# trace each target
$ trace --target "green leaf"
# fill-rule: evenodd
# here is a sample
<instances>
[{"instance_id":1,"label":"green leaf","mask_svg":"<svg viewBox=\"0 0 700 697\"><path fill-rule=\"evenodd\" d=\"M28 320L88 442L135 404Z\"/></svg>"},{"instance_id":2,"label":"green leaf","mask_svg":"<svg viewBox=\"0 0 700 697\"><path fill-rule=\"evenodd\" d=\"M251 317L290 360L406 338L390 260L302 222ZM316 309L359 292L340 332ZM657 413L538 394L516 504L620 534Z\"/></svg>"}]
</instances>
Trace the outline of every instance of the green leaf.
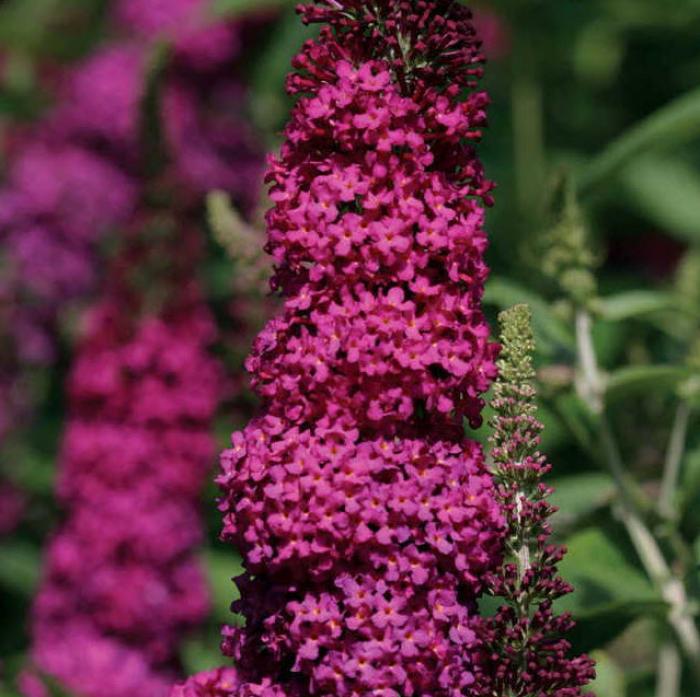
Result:
<instances>
[{"instance_id":1,"label":"green leaf","mask_svg":"<svg viewBox=\"0 0 700 697\"><path fill-rule=\"evenodd\" d=\"M492 277L486 286L484 298L484 302L502 309L506 309L515 305L525 303L531 307L533 318L533 327L539 351L543 353L549 353L558 348L574 349L574 339L571 331L565 322L558 318L544 299L519 284L504 278Z\"/></svg>"},{"instance_id":2,"label":"green leaf","mask_svg":"<svg viewBox=\"0 0 700 697\"><path fill-rule=\"evenodd\" d=\"M685 143L700 135L700 88L693 90L678 98L644 119L611 144L585 166L578 179L579 193L589 194L618 172L635 158L655 148L667 148Z\"/></svg>"},{"instance_id":3,"label":"green leaf","mask_svg":"<svg viewBox=\"0 0 700 697\"><path fill-rule=\"evenodd\" d=\"M686 366L672 365L641 365L622 368L610 374L607 380L605 395L607 403L611 404L627 398L637 396L641 393L653 393L657 394L662 391L671 394L677 391L680 385L694 375L694 371Z\"/></svg>"},{"instance_id":4,"label":"green leaf","mask_svg":"<svg viewBox=\"0 0 700 697\"><path fill-rule=\"evenodd\" d=\"M231 550L209 549L204 552L205 565L213 598L213 615L218 622L235 623L235 616L231 613L230 604L239 597L238 590L231 580L243 573L242 561L240 557Z\"/></svg>"},{"instance_id":5,"label":"green leaf","mask_svg":"<svg viewBox=\"0 0 700 697\"><path fill-rule=\"evenodd\" d=\"M28 597L32 595L39 579L41 564L41 558L39 549L25 542L15 541L8 541L0 545L0 586L19 595Z\"/></svg>"},{"instance_id":6,"label":"green leaf","mask_svg":"<svg viewBox=\"0 0 700 697\"><path fill-rule=\"evenodd\" d=\"M667 607L643 572L631 562L615 541L614 534L597 526L576 533L567 540L568 553L559 566L562 577L573 585L574 592L556 601L556 610L573 612L577 625L569 636L577 652L600 648L620 634L628 625L639 617L662 616L667 611Z\"/></svg>"},{"instance_id":7,"label":"green leaf","mask_svg":"<svg viewBox=\"0 0 700 697\"><path fill-rule=\"evenodd\" d=\"M598 456L594 435L597 429L597 425L594 416L583 400L575 392L571 391L556 396L552 404L554 410L575 440L578 446L591 457L594 458Z\"/></svg>"},{"instance_id":8,"label":"green leaf","mask_svg":"<svg viewBox=\"0 0 700 697\"><path fill-rule=\"evenodd\" d=\"M681 160L659 157L643 157L635 160L633 164L621 173L621 182L628 202L640 213L657 226L682 240L695 243L700 242L700 176L696 168Z\"/></svg>"},{"instance_id":9,"label":"green leaf","mask_svg":"<svg viewBox=\"0 0 700 697\"><path fill-rule=\"evenodd\" d=\"M668 607L662 600L652 600L648 601L622 601L599 607L594 610L576 615L576 625L567 637L571 641L575 653L589 652L607 645L625 631L627 627L638 619L652 617L659 619L665 617L668 611ZM624 585L625 580L623 576L618 581L618 585Z\"/></svg>"},{"instance_id":10,"label":"green leaf","mask_svg":"<svg viewBox=\"0 0 700 697\"><path fill-rule=\"evenodd\" d=\"M31 50L39 46L48 32L51 21L59 4L59 0L10 0L0 5L0 44L4 49Z\"/></svg>"},{"instance_id":11,"label":"green leaf","mask_svg":"<svg viewBox=\"0 0 700 697\"><path fill-rule=\"evenodd\" d=\"M560 566L561 576L575 587L575 592L557 601L558 609L572 611L578 619L613 611L629 613L634 606L651 604L655 606L660 600L655 590L641 570L632 564L607 533L603 529L596 527L576 533L566 541L568 552Z\"/></svg>"},{"instance_id":12,"label":"green leaf","mask_svg":"<svg viewBox=\"0 0 700 697\"><path fill-rule=\"evenodd\" d=\"M586 473L554 479L550 483L554 489L554 493L551 498L551 502L560 509L554 518L558 525L568 525L600 508L608 504L615 492L615 485L610 475L603 473Z\"/></svg>"},{"instance_id":13,"label":"green leaf","mask_svg":"<svg viewBox=\"0 0 700 697\"><path fill-rule=\"evenodd\" d=\"M674 311L678 310L678 301L671 293L656 291L633 290L612 295L600 300L599 308L602 318L609 321L616 322L642 317L654 313Z\"/></svg>"},{"instance_id":14,"label":"green leaf","mask_svg":"<svg viewBox=\"0 0 700 697\"><path fill-rule=\"evenodd\" d=\"M690 534L700 534L700 446L687 451L682 462L682 483L678 490L678 507L682 517L682 525L685 531ZM700 555L697 562L700 563Z\"/></svg>"},{"instance_id":15,"label":"green leaf","mask_svg":"<svg viewBox=\"0 0 700 697\"><path fill-rule=\"evenodd\" d=\"M700 7L695 0L599 0L600 10L610 15L613 20L623 28L628 29L647 28L652 31L660 31L662 27L666 29L679 29L697 21L700 16Z\"/></svg>"},{"instance_id":16,"label":"green leaf","mask_svg":"<svg viewBox=\"0 0 700 697\"><path fill-rule=\"evenodd\" d=\"M10 464L4 474L6 478L18 486L20 490L33 495L53 497L56 471L54 459L42 453L35 451L30 443L21 442L10 444L3 452Z\"/></svg>"},{"instance_id":17,"label":"green leaf","mask_svg":"<svg viewBox=\"0 0 700 697\"><path fill-rule=\"evenodd\" d=\"M596 663L596 679L589 687L597 697L626 697L626 689L624 672L620 667L608 653L604 651L594 651L592 657Z\"/></svg>"}]
</instances>

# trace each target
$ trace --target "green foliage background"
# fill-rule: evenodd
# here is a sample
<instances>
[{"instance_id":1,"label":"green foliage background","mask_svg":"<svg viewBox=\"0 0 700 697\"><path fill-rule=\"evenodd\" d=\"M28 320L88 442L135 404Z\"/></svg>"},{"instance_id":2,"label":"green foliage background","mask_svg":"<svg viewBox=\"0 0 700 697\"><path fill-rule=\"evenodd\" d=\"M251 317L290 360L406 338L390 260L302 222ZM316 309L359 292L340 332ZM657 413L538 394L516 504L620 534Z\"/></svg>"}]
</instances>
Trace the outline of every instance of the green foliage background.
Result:
<instances>
[{"instance_id":1,"label":"green foliage background","mask_svg":"<svg viewBox=\"0 0 700 697\"><path fill-rule=\"evenodd\" d=\"M598 697L662 697L655 688L659 647L673 637L664 619L668 608L631 543L619 516L619 492L609 472L600 437L600 415L593 412L576 389L577 361L573 305L583 304L594 317L593 338L604 381L604 412L618 440L626 471L635 482L644 520L689 592L692 609L700 598L700 419L698 415L698 361L691 358L700 333L700 0L493 0L481 6L499 15L510 36L510 51L488 65L484 84L492 96L491 123L480 150L489 174L498 183L497 204L489 216L492 276L485 299L490 314L521 301L533 307L541 383L541 415L546 425L543 447L553 463L557 534L570 548L561 572L577 587L564 604L580 621L573 637L576 649L592 651L599 664ZM14 478L33 495L29 516L16 536L0 541L0 655L6 680L0 684L1 697L13 695L12 675L22 666L27 643L26 610L40 572L40 548L59 516L52 501L54 463L64 415L62 384L70 360L66 355L55 372L34 375L35 389L43 395L41 416L0 453ZM39 67L48 60L67 61L86 53L101 37L106 4L98 0L4 0L0 5L0 45L5 61L5 79L0 88L0 128L36 117L48 102L38 83ZM264 38L246 49L250 117L267 147L275 148L290 105L282 87L292 54L313 31L300 25L288 0L213 0L212 12L232 16L268 7L277 17ZM228 620L238 560L218 542L213 486L205 494L211 541L202 553L209 571L216 604L209 624L183 648L183 663L188 672L218 664L218 625ZM594 252L596 283L577 298L581 275L568 284L551 252L567 244L556 236L556 183L563 175L573 182L581 212L576 223L581 245ZM691 414L682 454L680 485L674 495L671 516L655 511L670 438L679 404L685 404ZM683 697L700 695L690 659L684 658ZM227 268L221 257L210 264L210 287L216 291ZM223 445L233 423L224 412L218 428ZM592 266L584 260L580 265L584 276Z\"/></svg>"}]
</instances>

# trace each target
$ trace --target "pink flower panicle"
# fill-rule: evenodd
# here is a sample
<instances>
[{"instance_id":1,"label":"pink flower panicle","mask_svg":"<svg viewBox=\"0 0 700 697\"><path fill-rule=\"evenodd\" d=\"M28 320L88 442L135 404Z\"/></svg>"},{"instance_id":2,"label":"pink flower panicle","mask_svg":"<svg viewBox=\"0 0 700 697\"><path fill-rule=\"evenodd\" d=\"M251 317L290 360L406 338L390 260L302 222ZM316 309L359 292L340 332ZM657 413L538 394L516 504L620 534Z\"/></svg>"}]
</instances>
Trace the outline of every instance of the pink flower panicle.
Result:
<instances>
[{"instance_id":1,"label":"pink flower panicle","mask_svg":"<svg viewBox=\"0 0 700 697\"><path fill-rule=\"evenodd\" d=\"M284 298L284 310L260 333L248 362L254 387L264 401L264 414L232 437L232 448L223 454L220 477L223 538L242 551L247 573L237 580L242 596L234 607L246 617L246 627L225 630L223 651L236 660L235 673L202 675L175 689L177 695L226 692L238 695L459 695L475 682L477 639L474 630L476 599L488 574L500 561L502 520L480 446L464 438L463 421L479 425L482 397L495 375L495 352L481 308L485 266L484 203L491 203L491 188L473 148L486 121L487 95L474 89L482 68L468 10L454 2L385 0L373 4L329 1L299 8L306 21L328 22L295 60L288 90L298 96L279 157L272 158L268 175L274 207L267 215L268 249L276 265L272 284Z\"/></svg>"},{"instance_id":2,"label":"pink flower panicle","mask_svg":"<svg viewBox=\"0 0 700 697\"><path fill-rule=\"evenodd\" d=\"M218 366L206 351L214 336L214 324L194 289L181 308L156 316L144 316L135 326L128 309L118 298L105 299L94 311L69 383L70 417L63 445L57 492L68 516L48 547L43 581L33 609L33 658L37 667L84 697L118 697L163 694L176 675L176 652L185 632L202 621L208 609L208 591L194 552L201 535L197 501L215 448L209 431L220 393Z\"/></svg>"},{"instance_id":3,"label":"pink flower panicle","mask_svg":"<svg viewBox=\"0 0 700 697\"><path fill-rule=\"evenodd\" d=\"M506 520L506 557L501 567L488 577L489 593L504 602L494 616L481 618L477 631L483 646L483 654L477 675L477 695L512 694L524 697L538 697L545 694L554 697L582 697L583 689L595 675L593 663L587 656L569 657L571 646L565 637L574 624L569 614L557 615L553 608L554 600L570 593L573 589L557 574L557 566L565 554L564 548L551 544L549 519L556 509L547 500L553 490L541 480L552 469L538 449L543 425L537 420L536 391L533 384L532 354L534 347L529 307L521 305L501 314L503 351L499 360L499 377L494 387L492 453L495 471L496 493Z\"/></svg>"}]
</instances>

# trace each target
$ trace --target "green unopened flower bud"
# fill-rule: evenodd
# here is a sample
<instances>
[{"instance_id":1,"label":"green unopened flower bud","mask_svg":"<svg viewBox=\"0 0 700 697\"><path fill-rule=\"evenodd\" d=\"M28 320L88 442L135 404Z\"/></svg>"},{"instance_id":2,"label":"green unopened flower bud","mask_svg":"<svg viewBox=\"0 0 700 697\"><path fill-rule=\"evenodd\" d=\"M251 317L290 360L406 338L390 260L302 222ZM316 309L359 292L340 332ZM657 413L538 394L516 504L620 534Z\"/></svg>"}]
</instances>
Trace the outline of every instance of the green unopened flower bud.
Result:
<instances>
[{"instance_id":1,"label":"green unopened flower bud","mask_svg":"<svg viewBox=\"0 0 700 697\"><path fill-rule=\"evenodd\" d=\"M566 177L556 186L552 209L552 223L540 240L536 263L544 275L555 284L567 301L578 307L582 306L591 307L597 296L597 283L594 272L599 260L591 249L587 224L577 200L573 187Z\"/></svg>"}]
</instances>

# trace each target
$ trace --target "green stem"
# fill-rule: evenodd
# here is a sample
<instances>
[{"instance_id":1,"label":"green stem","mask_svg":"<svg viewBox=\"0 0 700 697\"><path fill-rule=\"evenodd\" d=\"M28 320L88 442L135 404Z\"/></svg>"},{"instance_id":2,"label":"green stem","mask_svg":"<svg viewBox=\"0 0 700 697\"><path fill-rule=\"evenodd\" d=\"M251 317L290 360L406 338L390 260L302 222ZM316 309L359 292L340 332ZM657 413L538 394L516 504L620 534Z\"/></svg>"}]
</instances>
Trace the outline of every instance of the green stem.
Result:
<instances>
[{"instance_id":1,"label":"green stem","mask_svg":"<svg viewBox=\"0 0 700 697\"><path fill-rule=\"evenodd\" d=\"M615 482L620 502L617 512L649 577L668 606L667 622L673 630L688 661L700 686L700 634L697 629L685 587L681 579L675 576L663 554L657 541L647 527L635 504L635 497L628 487L629 478L626 471L611 427L605 411L603 379L600 374L592 338L592 322L589 313L583 309L579 309L576 318L576 329L578 350L581 373L579 383L579 392L591 410L598 417L602 444L607 455L608 465Z\"/></svg>"},{"instance_id":2,"label":"green stem","mask_svg":"<svg viewBox=\"0 0 700 697\"><path fill-rule=\"evenodd\" d=\"M543 102L541 88L534 76L534 61L531 48L521 45L516 47L517 65L513 79L511 97L517 196L521 213L530 218L537 212L540 203L539 198L545 171Z\"/></svg>"},{"instance_id":3,"label":"green stem","mask_svg":"<svg viewBox=\"0 0 700 697\"><path fill-rule=\"evenodd\" d=\"M686 441L691 409L688 403L684 401L677 408L665 463L661 491L658 504L659 513L666 519L671 519L674 515L674 501L680 477L681 465Z\"/></svg>"},{"instance_id":4,"label":"green stem","mask_svg":"<svg viewBox=\"0 0 700 697\"><path fill-rule=\"evenodd\" d=\"M657 668L656 697L679 697L681 684L682 666L680 654L675 644L671 641L666 641L661 647L659 652Z\"/></svg>"}]
</instances>

